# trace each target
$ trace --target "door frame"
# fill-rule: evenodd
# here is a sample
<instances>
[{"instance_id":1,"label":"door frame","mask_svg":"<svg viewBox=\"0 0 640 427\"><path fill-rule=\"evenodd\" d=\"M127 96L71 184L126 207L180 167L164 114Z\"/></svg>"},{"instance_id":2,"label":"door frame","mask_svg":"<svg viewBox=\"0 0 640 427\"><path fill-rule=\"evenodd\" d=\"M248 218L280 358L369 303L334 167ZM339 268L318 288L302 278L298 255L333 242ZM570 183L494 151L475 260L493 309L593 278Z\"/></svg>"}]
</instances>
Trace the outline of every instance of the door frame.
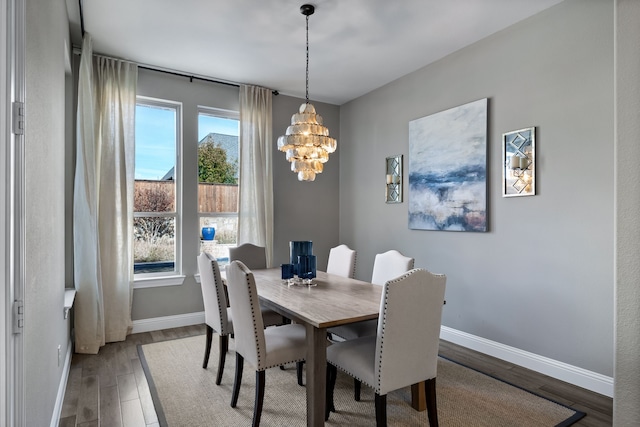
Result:
<instances>
[{"instance_id":1,"label":"door frame","mask_svg":"<svg viewBox=\"0 0 640 427\"><path fill-rule=\"evenodd\" d=\"M24 300L24 245L25 241L24 228L24 203L25 197L24 182L24 134L13 134L13 102L25 102L25 5L24 0L0 0L0 21L5 30L0 32L0 114L0 159L0 208L0 242L0 271L3 277L4 291L0 293L0 316L4 321L5 327L0 329L0 383L3 385L0 390L0 414L4 414L0 420L0 424L17 427L24 426L26 421L24 387L24 340L23 333L14 333L14 301Z\"/></svg>"},{"instance_id":2,"label":"door frame","mask_svg":"<svg viewBox=\"0 0 640 427\"><path fill-rule=\"evenodd\" d=\"M7 200L8 186L7 179L0 179L0 224L4 224L0 229L0 242L4 242L0 246L0 269L3 279L3 290L0 294L0 318L5 326L0 329L0 386L0 414L8 414L7 407L10 403L7 376L9 372L7 361L7 354L10 347L8 337L11 332L10 321L10 306L7 302L9 298L9 283L6 266L7 262L8 244L6 236L7 232L6 220L7 210ZM9 105L7 93L9 85L8 72L7 31L0 31L0 154L0 159L5 159L0 161L0 178L6 177L8 156L9 130L7 129L8 117L7 109ZM2 28L8 29L7 0L0 0L0 23ZM10 425L4 415L0 422L4 425Z\"/></svg>"}]
</instances>

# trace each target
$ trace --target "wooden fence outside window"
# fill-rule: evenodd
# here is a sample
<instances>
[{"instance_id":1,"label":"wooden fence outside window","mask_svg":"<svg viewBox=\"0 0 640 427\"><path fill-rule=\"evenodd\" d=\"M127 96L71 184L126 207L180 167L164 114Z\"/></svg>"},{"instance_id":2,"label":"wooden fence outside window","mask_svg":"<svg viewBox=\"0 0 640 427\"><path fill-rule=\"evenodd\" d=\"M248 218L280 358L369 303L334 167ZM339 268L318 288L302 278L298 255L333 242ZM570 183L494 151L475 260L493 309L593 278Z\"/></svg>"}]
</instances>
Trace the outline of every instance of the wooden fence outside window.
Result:
<instances>
[{"instance_id":1,"label":"wooden fence outside window","mask_svg":"<svg viewBox=\"0 0 640 427\"><path fill-rule=\"evenodd\" d=\"M198 192L198 213L205 213L218 212L223 213L237 213L238 195L238 184L221 184L199 183ZM171 200L175 200L175 182L171 180L162 181L154 180L135 180L135 192L154 191L167 193ZM171 210L176 211L172 205Z\"/></svg>"}]
</instances>

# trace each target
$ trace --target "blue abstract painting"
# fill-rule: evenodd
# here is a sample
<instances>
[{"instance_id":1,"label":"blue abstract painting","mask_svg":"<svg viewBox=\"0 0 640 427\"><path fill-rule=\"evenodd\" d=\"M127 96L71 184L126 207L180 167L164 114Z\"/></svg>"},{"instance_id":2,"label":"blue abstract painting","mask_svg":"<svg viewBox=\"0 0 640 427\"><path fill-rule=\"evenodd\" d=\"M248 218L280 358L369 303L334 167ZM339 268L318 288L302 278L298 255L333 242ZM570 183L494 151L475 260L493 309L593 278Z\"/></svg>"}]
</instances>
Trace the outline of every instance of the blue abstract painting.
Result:
<instances>
[{"instance_id":1,"label":"blue abstract painting","mask_svg":"<svg viewBox=\"0 0 640 427\"><path fill-rule=\"evenodd\" d=\"M485 232L487 228L486 200L487 150L487 100L486 98L411 121L409 125L409 215L408 222L411 229Z\"/></svg>"}]
</instances>

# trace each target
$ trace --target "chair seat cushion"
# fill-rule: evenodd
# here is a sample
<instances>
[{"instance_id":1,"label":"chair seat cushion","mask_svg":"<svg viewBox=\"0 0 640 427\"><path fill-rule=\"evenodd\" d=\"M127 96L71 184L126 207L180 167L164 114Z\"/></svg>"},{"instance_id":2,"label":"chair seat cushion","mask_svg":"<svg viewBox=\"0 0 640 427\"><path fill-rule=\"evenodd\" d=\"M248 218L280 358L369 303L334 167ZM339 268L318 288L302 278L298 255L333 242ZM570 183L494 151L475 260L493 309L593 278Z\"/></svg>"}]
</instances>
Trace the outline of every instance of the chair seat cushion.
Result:
<instances>
[{"instance_id":1,"label":"chair seat cushion","mask_svg":"<svg viewBox=\"0 0 640 427\"><path fill-rule=\"evenodd\" d=\"M376 336L372 336L345 341L332 344L327 349L327 361L355 378L368 385L375 388L375 366Z\"/></svg>"},{"instance_id":2,"label":"chair seat cushion","mask_svg":"<svg viewBox=\"0 0 640 427\"><path fill-rule=\"evenodd\" d=\"M262 370L292 362L304 361L306 357L306 330L304 326L300 324L289 324L271 328L264 329L266 352L267 355L265 363L259 363L263 366L258 366L256 370Z\"/></svg>"},{"instance_id":3,"label":"chair seat cushion","mask_svg":"<svg viewBox=\"0 0 640 427\"><path fill-rule=\"evenodd\" d=\"M353 340L353 339L371 336L376 336L377 332L377 319L369 320L335 327L327 329L330 333L338 336L346 340Z\"/></svg>"}]
</instances>

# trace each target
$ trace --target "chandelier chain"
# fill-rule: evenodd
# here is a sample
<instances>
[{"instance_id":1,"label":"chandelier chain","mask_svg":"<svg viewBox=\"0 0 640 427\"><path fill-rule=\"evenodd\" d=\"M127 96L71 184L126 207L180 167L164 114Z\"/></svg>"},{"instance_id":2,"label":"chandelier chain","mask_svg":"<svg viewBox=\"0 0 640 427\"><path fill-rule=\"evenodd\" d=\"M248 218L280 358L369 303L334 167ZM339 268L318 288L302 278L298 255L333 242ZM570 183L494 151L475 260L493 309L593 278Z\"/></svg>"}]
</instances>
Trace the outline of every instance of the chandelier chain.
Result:
<instances>
[{"instance_id":1,"label":"chandelier chain","mask_svg":"<svg viewBox=\"0 0 640 427\"><path fill-rule=\"evenodd\" d=\"M309 103L309 15L306 15L306 102Z\"/></svg>"}]
</instances>

